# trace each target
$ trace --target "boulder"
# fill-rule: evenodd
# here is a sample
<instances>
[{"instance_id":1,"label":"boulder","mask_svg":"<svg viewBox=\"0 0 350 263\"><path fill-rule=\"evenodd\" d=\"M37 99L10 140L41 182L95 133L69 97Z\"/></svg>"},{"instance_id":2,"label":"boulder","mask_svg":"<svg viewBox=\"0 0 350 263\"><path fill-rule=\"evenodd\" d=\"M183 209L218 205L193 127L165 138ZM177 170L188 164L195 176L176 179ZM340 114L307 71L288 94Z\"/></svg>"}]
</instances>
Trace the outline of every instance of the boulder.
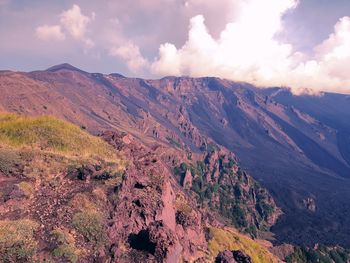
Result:
<instances>
[{"instance_id":1,"label":"boulder","mask_svg":"<svg viewBox=\"0 0 350 263\"><path fill-rule=\"evenodd\" d=\"M240 250L228 251L230 250L226 250L224 251L219 253L216 258L215 261L215 263L252 263L251 258L241 251Z\"/></svg>"}]
</instances>

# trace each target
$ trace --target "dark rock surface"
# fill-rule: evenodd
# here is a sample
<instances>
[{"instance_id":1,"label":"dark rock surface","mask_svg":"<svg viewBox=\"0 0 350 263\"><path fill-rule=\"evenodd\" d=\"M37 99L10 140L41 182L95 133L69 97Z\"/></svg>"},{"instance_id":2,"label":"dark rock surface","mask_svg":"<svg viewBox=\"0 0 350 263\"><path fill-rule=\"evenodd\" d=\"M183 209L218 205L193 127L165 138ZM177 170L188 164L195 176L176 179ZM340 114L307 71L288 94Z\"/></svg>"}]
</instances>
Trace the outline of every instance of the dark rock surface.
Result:
<instances>
[{"instance_id":1,"label":"dark rock surface","mask_svg":"<svg viewBox=\"0 0 350 263\"><path fill-rule=\"evenodd\" d=\"M224 251L219 253L215 260L215 263L252 263L251 258L243 253L243 252L238 250L232 251L226 250Z\"/></svg>"}]
</instances>

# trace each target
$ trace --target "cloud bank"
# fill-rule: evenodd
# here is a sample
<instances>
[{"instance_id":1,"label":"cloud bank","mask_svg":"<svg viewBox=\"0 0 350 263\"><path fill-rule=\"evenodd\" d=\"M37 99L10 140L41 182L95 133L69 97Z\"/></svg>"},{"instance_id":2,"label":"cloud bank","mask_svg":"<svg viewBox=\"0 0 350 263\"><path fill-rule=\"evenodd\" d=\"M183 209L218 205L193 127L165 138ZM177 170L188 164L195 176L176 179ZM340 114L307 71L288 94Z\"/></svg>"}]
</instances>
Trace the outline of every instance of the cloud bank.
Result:
<instances>
[{"instance_id":1,"label":"cloud bank","mask_svg":"<svg viewBox=\"0 0 350 263\"><path fill-rule=\"evenodd\" d=\"M102 59L101 54L105 55L104 59L116 61L119 65L124 64L130 73L140 76L153 78L167 75L200 77L205 76L213 76L251 83L261 87L281 86L290 87L295 94L308 93L317 93L324 91L350 93L350 75L347 70L350 66L350 18L346 16L339 19L332 33L313 48L311 53L298 50L292 44L282 40L281 36L288 33L285 28L284 17L299 7L299 0L223 0L218 3L210 0L136 0L131 3L104 0L105 6L100 16L97 8L103 8L98 4L88 4L91 15L86 15L87 11L76 4L58 14L58 20L52 25L44 23L35 29L35 37L44 42L55 41L59 43L74 42L83 46L85 55L98 54L95 58Z\"/></svg>"},{"instance_id":2,"label":"cloud bank","mask_svg":"<svg viewBox=\"0 0 350 263\"><path fill-rule=\"evenodd\" d=\"M78 5L74 4L70 9L63 11L60 15L60 24L51 26L47 25L40 26L36 28L36 36L40 39L46 41L59 40L63 40L66 38L66 34L68 34L76 40L84 42L86 48L92 48L95 44L90 38L86 37L86 33L88 29L88 25L95 19L95 13L92 13L91 17L82 14L81 9ZM64 29L65 33L61 30Z\"/></svg>"},{"instance_id":3,"label":"cloud bank","mask_svg":"<svg viewBox=\"0 0 350 263\"><path fill-rule=\"evenodd\" d=\"M217 40L210 34L205 24L205 18L201 15L196 16L191 19L187 42L180 48L170 43L162 44L159 49L159 55L151 65L152 72L158 75L186 75L198 77L203 76L216 76L237 81L249 82L261 87L276 86L282 86L291 87L294 93L317 93L321 91L333 91L350 93L350 75L347 70L350 66L350 17L342 17L335 26L334 31L325 41L315 48L311 58L300 52L295 51L292 45L278 41L276 36L282 29L282 19L284 14L297 6L297 0L253 0L242 2L240 15L236 21L228 23Z\"/></svg>"}]
</instances>

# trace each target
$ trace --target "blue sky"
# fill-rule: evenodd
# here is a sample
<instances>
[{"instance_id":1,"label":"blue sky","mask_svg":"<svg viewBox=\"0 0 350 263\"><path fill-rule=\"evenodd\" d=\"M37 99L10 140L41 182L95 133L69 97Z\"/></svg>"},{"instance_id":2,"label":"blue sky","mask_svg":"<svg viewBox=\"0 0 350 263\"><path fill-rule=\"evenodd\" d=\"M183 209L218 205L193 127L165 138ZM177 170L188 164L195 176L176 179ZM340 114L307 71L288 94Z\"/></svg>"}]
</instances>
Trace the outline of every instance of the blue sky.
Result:
<instances>
[{"instance_id":1,"label":"blue sky","mask_svg":"<svg viewBox=\"0 0 350 263\"><path fill-rule=\"evenodd\" d=\"M112 0L91 1L87 0L73 1L68 0L54 1L32 0L0 0L0 69L8 69L26 71L44 69L56 64L67 62L88 71L109 73L118 72L129 76L156 77L167 75L187 75L198 76L209 75L250 82L261 86L278 85L291 85L296 91L309 89L314 91L325 90L349 92L350 79L344 72L350 61L350 52L346 51L350 41L350 0L263 0L136 0L132 1Z\"/></svg>"}]
</instances>

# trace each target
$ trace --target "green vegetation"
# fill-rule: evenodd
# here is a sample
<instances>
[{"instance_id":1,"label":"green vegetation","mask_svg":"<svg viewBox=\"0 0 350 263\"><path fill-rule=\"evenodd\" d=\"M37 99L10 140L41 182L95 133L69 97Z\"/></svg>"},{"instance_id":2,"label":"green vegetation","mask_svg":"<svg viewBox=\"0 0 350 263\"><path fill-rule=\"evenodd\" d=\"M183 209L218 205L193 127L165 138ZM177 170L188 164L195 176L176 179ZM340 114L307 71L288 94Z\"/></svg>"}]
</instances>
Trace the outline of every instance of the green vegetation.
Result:
<instances>
[{"instance_id":1,"label":"green vegetation","mask_svg":"<svg viewBox=\"0 0 350 263\"><path fill-rule=\"evenodd\" d=\"M98 246L102 245L105 239L105 232L102 215L98 212L94 211L83 211L85 212L80 212L74 215L72 225L73 223L74 228L80 233L90 242L97 246Z\"/></svg>"},{"instance_id":2,"label":"green vegetation","mask_svg":"<svg viewBox=\"0 0 350 263\"><path fill-rule=\"evenodd\" d=\"M269 252L267 248L264 247L255 241L231 229L209 228L209 234L211 238L208 243L208 248L211 256L211 260L220 252L226 249L231 250L240 250L250 256L253 262L266 263L276 263L280 261L276 257Z\"/></svg>"},{"instance_id":3,"label":"green vegetation","mask_svg":"<svg viewBox=\"0 0 350 263\"><path fill-rule=\"evenodd\" d=\"M229 219L235 227L249 234L253 237L257 236L259 230L263 231L268 230L269 226L268 222L272 214L278 211L268 192L251 179L248 175L237 166L235 161L223 154L219 155L216 159L211 159L216 150L211 147L211 151L207 153L204 159L192 164L181 163L179 166L174 168L174 173L181 182L185 175L187 170L190 170L193 177L191 190L195 195L199 204L217 211L223 216Z\"/></svg>"},{"instance_id":4,"label":"green vegetation","mask_svg":"<svg viewBox=\"0 0 350 263\"><path fill-rule=\"evenodd\" d=\"M96 211L97 209L96 205L92 202L90 200L87 195L82 193L79 193L75 195L71 201L70 204L72 208L81 211L88 211L86 210L92 211Z\"/></svg>"},{"instance_id":5,"label":"green vegetation","mask_svg":"<svg viewBox=\"0 0 350 263\"><path fill-rule=\"evenodd\" d=\"M0 116L0 143L9 145L15 147L22 147L29 146L43 150L61 153L76 156L98 156L105 159L112 159L116 157L113 148L99 138L93 136L82 130L78 127L74 125L53 117L45 116L35 118L17 115L15 114L2 114Z\"/></svg>"},{"instance_id":6,"label":"green vegetation","mask_svg":"<svg viewBox=\"0 0 350 263\"><path fill-rule=\"evenodd\" d=\"M106 237L104 219L102 213L98 209L96 205L90 201L88 197L84 194L78 193L73 199L71 203L72 208L78 211L74 216L72 222L73 227L81 234L90 242L95 246L98 247L104 243Z\"/></svg>"},{"instance_id":7,"label":"green vegetation","mask_svg":"<svg viewBox=\"0 0 350 263\"><path fill-rule=\"evenodd\" d=\"M181 149L182 148L181 144L172 138L170 137L166 137L166 138L170 144L174 145L176 147Z\"/></svg>"},{"instance_id":8,"label":"green vegetation","mask_svg":"<svg viewBox=\"0 0 350 263\"><path fill-rule=\"evenodd\" d=\"M53 250L52 255L55 257L61 257L65 259L67 261L65 262L75 263L78 261L79 257L79 256L77 253L75 248L70 245L66 244L62 244Z\"/></svg>"},{"instance_id":9,"label":"green vegetation","mask_svg":"<svg viewBox=\"0 0 350 263\"><path fill-rule=\"evenodd\" d=\"M285 261L288 263L331 263L335 262L336 263L345 263L349 262L350 256L350 250L345 249L340 247L328 247L320 245L314 248L300 247L295 248L294 252L290 255L286 257Z\"/></svg>"},{"instance_id":10,"label":"green vegetation","mask_svg":"<svg viewBox=\"0 0 350 263\"><path fill-rule=\"evenodd\" d=\"M206 144L202 144L200 148L201 151L205 151L206 152L211 153L215 151L219 151L220 150L219 146L214 143L210 143Z\"/></svg>"},{"instance_id":11,"label":"green vegetation","mask_svg":"<svg viewBox=\"0 0 350 263\"><path fill-rule=\"evenodd\" d=\"M81 253L79 249L76 248L75 244L75 240L73 236L65 229L56 229L51 233L56 243L56 248L52 251L52 255L55 257L59 257L65 259L65 262L75 263L78 261L80 253Z\"/></svg>"},{"instance_id":12,"label":"green vegetation","mask_svg":"<svg viewBox=\"0 0 350 263\"><path fill-rule=\"evenodd\" d=\"M30 220L19 220L17 221L0 221L0 262L9 262L30 261L36 253L37 246L37 242L34 238L34 233L38 227L38 224Z\"/></svg>"},{"instance_id":13,"label":"green vegetation","mask_svg":"<svg viewBox=\"0 0 350 263\"><path fill-rule=\"evenodd\" d=\"M123 170L125 165L123 160L113 148L101 139L91 135L72 124L48 116L34 118L12 114L0 113L0 171L9 176L19 174L19 173L28 178L35 179L39 178L48 181L53 179L57 174L69 172L70 168L76 168L86 164L102 166L101 178L95 178L103 180L116 179L117 175ZM29 191L29 186L24 188Z\"/></svg>"}]
</instances>

